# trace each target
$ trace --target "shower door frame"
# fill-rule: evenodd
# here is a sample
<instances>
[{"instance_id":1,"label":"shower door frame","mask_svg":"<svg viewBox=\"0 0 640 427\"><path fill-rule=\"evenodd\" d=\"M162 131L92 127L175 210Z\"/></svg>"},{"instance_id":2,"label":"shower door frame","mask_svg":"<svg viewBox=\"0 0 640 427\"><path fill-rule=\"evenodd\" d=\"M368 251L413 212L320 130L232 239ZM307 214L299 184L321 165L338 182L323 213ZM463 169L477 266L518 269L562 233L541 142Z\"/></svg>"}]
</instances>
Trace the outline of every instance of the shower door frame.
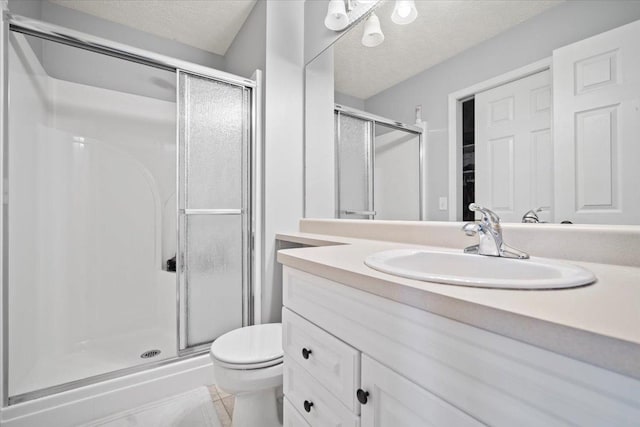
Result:
<instances>
[{"instance_id":1,"label":"shower door frame","mask_svg":"<svg viewBox=\"0 0 640 427\"><path fill-rule=\"evenodd\" d=\"M216 216L223 215L237 215L241 216L242 232L242 316L242 327L253 323L254 315L251 294L251 247L252 234L251 229L251 214L254 210L251 204L251 164L242 165L241 177L243 193L241 199L242 208L238 209L212 209L188 208L185 201L185 207L181 206L181 200L189 194L188 181L186 176L189 162L186 153L189 143L188 138L181 129L179 123L181 116L188 110L188 106L177 101L177 160L176 168L178 175L176 205L178 214L177 227L177 245L176 270L178 285L176 302L178 334L177 338L178 356L186 356L208 352L212 342L197 344L192 346L188 345L188 337L189 323L187 294L189 290L187 274L188 267L185 261L185 257L188 252L187 233L187 220L194 215ZM179 68L176 72L176 95L180 99L181 87L181 75L196 77L204 77ZM247 139L247 155L250 159L252 151L251 142L251 117L248 118L249 129L243 129L243 137ZM181 163L181 157L184 157L184 164ZM247 89L243 84L238 86ZM243 268L247 263L249 268ZM180 215L185 215L181 220Z\"/></svg>"},{"instance_id":2,"label":"shower door frame","mask_svg":"<svg viewBox=\"0 0 640 427\"><path fill-rule=\"evenodd\" d=\"M248 264L245 271L248 279L243 285L243 305L247 308L243 315L243 323L252 324L261 318L260 298L261 294L262 212L260 208L262 181L261 113L262 71L258 69L250 79L141 49L42 21L12 14L5 9L7 4L3 2L2 17L0 24L0 144L0 178L4 176L8 166L9 123L8 74L9 35L12 31L145 65L174 72L177 80L181 72L249 89L250 111L248 153L248 196L248 206L247 252ZM148 370L205 354L208 350L208 344L180 351L180 295L179 272L176 273L176 341L177 345L175 357L116 370L69 382L40 389L14 396L9 396L8 383L9 368L8 347L9 326L8 321L8 308L9 280L4 258L8 251L8 206L5 194L6 181L2 178L0 182L0 193L3 203L0 212L0 272L2 279L2 289L0 294L2 346L0 357L2 383L0 398L2 408L62 392ZM176 125L176 147L179 146L179 121ZM176 173L176 186L180 185L178 175L180 171L179 164ZM179 101L178 86L176 88L176 105Z\"/></svg>"},{"instance_id":3,"label":"shower door frame","mask_svg":"<svg viewBox=\"0 0 640 427\"><path fill-rule=\"evenodd\" d=\"M426 220L426 207L425 202L426 196L425 192L426 186L426 142L425 129L417 125L411 125L396 121L377 115L339 104L334 104L334 114L337 114L338 122L335 131L335 160L334 158L336 187L335 194L336 218L340 218L341 214L345 213L340 204L340 186L339 155L340 135L339 119L342 115L349 116L367 122L369 135L368 154L367 170L369 186L368 192L369 210L375 212L374 195L375 191L374 184L375 152L375 125L379 123L391 128L415 134L419 137L419 220L422 221ZM372 214L368 212L363 212L363 215L369 216L370 221L374 219L375 213Z\"/></svg>"}]
</instances>

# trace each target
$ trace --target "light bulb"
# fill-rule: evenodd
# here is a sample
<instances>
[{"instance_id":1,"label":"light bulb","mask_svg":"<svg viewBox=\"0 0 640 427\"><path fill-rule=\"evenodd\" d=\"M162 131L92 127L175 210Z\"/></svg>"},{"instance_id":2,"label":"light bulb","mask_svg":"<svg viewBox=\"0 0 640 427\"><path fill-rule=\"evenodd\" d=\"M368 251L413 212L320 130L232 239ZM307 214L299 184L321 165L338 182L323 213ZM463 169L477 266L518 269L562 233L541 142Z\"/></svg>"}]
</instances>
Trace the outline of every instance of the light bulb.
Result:
<instances>
[{"instance_id":1,"label":"light bulb","mask_svg":"<svg viewBox=\"0 0 640 427\"><path fill-rule=\"evenodd\" d=\"M392 21L397 24L404 25L408 24L414 21L417 16L417 12L414 0L396 0L394 10L391 16Z\"/></svg>"},{"instance_id":2,"label":"light bulb","mask_svg":"<svg viewBox=\"0 0 640 427\"><path fill-rule=\"evenodd\" d=\"M397 12L398 16L404 18L408 17L411 12L411 7L405 4L401 5L403 6L398 7Z\"/></svg>"}]
</instances>

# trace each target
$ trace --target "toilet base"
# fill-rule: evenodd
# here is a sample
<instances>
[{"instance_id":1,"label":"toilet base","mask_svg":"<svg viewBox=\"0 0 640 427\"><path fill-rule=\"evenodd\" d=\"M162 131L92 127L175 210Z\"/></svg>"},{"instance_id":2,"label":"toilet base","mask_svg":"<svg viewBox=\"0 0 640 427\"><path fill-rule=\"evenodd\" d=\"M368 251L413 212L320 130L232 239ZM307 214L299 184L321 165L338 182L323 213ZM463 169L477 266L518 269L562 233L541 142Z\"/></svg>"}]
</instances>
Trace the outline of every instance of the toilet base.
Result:
<instances>
[{"instance_id":1,"label":"toilet base","mask_svg":"<svg viewBox=\"0 0 640 427\"><path fill-rule=\"evenodd\" d=\"M245 392L236 394L232 419L232 427L282 427L282 387L277 387L251 392Z\"/></svg>"}]
</instances>

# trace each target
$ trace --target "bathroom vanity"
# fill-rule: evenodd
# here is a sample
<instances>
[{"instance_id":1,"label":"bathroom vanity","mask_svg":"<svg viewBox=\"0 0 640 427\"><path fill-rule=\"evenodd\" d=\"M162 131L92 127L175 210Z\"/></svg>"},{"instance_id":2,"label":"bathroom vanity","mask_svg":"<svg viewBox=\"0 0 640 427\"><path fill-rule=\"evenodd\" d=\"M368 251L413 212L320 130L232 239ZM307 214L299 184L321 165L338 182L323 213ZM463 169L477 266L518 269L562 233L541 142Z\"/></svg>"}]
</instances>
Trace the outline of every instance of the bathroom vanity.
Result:
<instances>
[{"instance_id":1,"label":"bathroom vanity","mask_svg":"<svg viewBox=\"0 0 640 427\"><path fill-rule=\"evenodd\" d=\"M285 426L424 426L523 425L640 426L640 286L640 269L633 265L616 265L570 260L593 271L599 279L595 285L565 290L527 291L470 288L424 282L388 275L368 268L363 261L367 255L386 249L447 242L457 246L453 225L369 224L369 236L380 240L364 239L354 231L360 225L353 221L350 234L340 236L298 233L278 236L281 240L322 247L282 250L277 257L283 265L283 321ZM340 225L303 219L301 229L340 233ZM422 241L390 242L403 236L421 236ZM529 233L518 227L510 235L516 240ZM403 227L418 227L411 232Z\"/></svg>"}]
</instances>

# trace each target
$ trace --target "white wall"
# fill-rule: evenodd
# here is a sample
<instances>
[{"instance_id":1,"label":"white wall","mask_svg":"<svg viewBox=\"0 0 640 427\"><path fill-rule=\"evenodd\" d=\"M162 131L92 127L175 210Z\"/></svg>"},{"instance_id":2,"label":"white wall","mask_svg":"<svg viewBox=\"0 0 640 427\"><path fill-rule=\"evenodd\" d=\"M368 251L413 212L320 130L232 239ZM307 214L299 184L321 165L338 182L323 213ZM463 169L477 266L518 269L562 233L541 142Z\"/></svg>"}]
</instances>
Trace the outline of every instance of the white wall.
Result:
<instances>
[{"instance_id":1,"label":"white wall","mask_svg":"<svg viewBox=\"0 0 640 427\"><path fill-rule=\"evenodd\" d=\"M238 75L250 78L257 69L265 71L266 61L266 47L265 43L266 25L266 12L267 6L265 1L257 1L253 9L227 51L225 55L225 71Z\"/></svg>"},{"instance_id":2,"label":"white wall","mask_svg":"<svg viewBox=\"0 0 640 427\"><path fill-rule=\"evenodd\" d=\"M320 218L335 217L336 210L335 197L336 186L334 168L335 159L334 112L334 92L326 88L333 88L334 82L332 46L325 53L305 67L305 115L311 119L305 122L305 209L304 216L310 218Z\"/></svg>"},{"instance_id":3,"label":"white wall","mask_svg":"<svg viewBox=\"0 0 640 427\"><path fill-rule=\"evenodd\" d=\"M366 100L365 105L367 111L411 124L414 119L414 109L416 105L423 105L423 119L429 122L427 179L429 199L428 218L432 220L448 220L448 211L438 211L438 197L448 196L448 136L447 97L451 93L552 55L552 50L640 18L640 1L581 1L577 0L565 2L495 37L465 51L460 54Z\"/></svg>"},{"instance_id":4,"label":"white wall","mask_svg":"<svg viewBox=\"0 0 640 427\"><path fill-rule=\"evenodd\" d=\"M375 147L374 196L376 215L375 220L420 220L420 190L419 185L420 181L419 156L419 136L404 131L394 130L384 133L380 132L380 124L376 130Z\"/></svg>"},{"instance_id":5,"label":"white wall","mask_svg":"<svg viewBox=\"0 0 640 427\"><path fill-rule=\"evenodd\" d=\"M353 108L364 111L365 109L365 100L339 92L335 92L334 97L335 103ZM323 58L329 55L323 55L317 59L319 61ZM316 61L315 61L308 65L313 66Z\"/></svg>"},{"instance_id":6,"label":"white wall","mask_svg":"<svg viewBox=\"0 0 640 427\"><path fill-rule=\"evenodd\" d=\"M282 300L282 287L281 268L276 259L277 246L274 235L279 232L296 231L298 227L298 221L302 218L303 196L303 88L304 52L304 0L270 0L265 3L267 7L266 44L264 183L264 256L265 254L262 311L263 322L275 322L281 320Z\"/></svg>"}]
</instances>

